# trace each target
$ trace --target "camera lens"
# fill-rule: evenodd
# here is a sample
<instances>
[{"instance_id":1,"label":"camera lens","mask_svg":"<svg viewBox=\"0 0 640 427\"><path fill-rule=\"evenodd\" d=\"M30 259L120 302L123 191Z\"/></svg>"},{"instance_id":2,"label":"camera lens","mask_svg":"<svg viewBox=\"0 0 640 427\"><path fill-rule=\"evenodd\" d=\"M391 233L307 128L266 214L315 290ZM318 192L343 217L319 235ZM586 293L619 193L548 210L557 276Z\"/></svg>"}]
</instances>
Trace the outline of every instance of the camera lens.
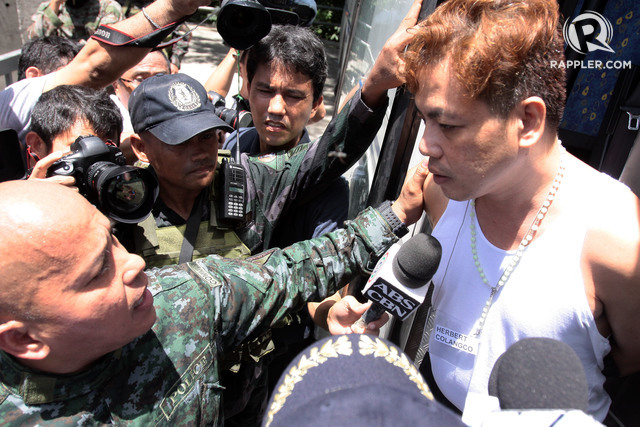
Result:
<instances>
[{"instance_id":1,"label":"camera lens","mask_svg":"<svg viewBox=\"0 0 640 427\"><path fill-rule=\"evenodd\" d=\"M158 194L158 182L151 172L145 169L128 166L116 166L112 163L106 162L99 162L92 165L88 173L89 181L98 197L99 208L107 215L120 222L127 223L136 223L141 221L149 215Z\"/></svg>"},{"instance_id":2,"label":"camera lens","mask_svg":"<svg viewBox=\"0 0 640 427\"><path fill-rule=\"evenodd\" d=\"M251 112L242 110L240 111L223 107L217 107L214 111L216 115L228 124L235 129L237 129L240 127L253 127L253 122Z\"/></svg>"}]
</instances>

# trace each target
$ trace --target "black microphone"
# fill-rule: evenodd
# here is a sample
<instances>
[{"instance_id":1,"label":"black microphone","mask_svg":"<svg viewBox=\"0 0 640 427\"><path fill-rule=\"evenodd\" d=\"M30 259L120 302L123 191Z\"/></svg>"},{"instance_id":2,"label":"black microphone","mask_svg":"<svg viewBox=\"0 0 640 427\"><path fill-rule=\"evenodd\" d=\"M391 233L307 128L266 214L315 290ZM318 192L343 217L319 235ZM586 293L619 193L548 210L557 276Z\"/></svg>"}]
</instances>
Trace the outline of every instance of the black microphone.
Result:
<instances>
[{"instance_id":1,"label":"black microphone","mask_svg":"<svg viewBox=\"0 0 640 427\"><path fill-rule=\"evenodd\" d=\"M514 343L497 360L491 372L488 386L490 395L498 398L501 409L573 409L586 411L588 404L588 387L583 365L574 350L566 343L550 338L526 338Z\"/></svg>"},{"instance_id":2,"label":"black microphone","mask_svg":"<svg viewBox=\"0 0 640 427\"><path fill-rule=\"evenodd\" d=\"M374 303L355 324L363 327L371 321L379 319L382 315L386 311L403 321L423 302L428 289L429 282L435 273L439 265L442 253L442 249L438 239L428 234L420 233L410 238L405 244L395 243L379 261L364 288L363 294Z\"/></svg>"}]
</instances>

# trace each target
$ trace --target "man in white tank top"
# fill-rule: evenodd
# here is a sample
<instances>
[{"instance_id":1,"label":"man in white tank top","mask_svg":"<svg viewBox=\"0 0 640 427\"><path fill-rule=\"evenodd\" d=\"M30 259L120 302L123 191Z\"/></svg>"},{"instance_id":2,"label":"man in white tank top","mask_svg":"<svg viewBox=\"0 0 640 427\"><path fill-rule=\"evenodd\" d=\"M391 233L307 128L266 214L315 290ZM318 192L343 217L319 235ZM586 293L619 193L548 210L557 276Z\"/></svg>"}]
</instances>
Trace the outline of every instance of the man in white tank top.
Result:
<instances>
[{"instance_id":1,"label":"man in white tank top","mask_svg":"<svg viewBox=\"0 0 640 427\"><path fill-rule=\"evenodd\" d=\"M433 310L434 328L430 335L429 354L434 378L445 396L463 412L463 420L472 423L481 415L475 410L488 400L488 378L497 358L513 343L525 337L545 336L569 343L582 360L589 387L588 413L603 421L611 401L603 388L603 358L610 352L622 376L640 370L640 202L627 187L597 172L565 151L556 135L565 103L565 69L550 65L563 61L563 39L558 27L558 6L555 0L447 0L424 23L415 28L406 56L406 79L426 128L419 149L428 158L430 175L425 186L425 209L443 248L442 261L434 279Z\"/></svg>"}]
</instances>

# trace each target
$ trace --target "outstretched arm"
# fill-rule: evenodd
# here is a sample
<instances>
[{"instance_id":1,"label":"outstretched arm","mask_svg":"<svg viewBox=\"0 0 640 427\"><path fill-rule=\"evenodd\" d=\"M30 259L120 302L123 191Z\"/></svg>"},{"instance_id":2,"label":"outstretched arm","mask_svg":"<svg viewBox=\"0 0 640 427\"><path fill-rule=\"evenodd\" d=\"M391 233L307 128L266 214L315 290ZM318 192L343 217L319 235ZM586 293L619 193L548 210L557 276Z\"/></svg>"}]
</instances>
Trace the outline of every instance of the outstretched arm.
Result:
<instances>
[{"instance_id":1,"label":"outstretched arm","mask_svg":"<svg viewBox=\"0 0 640 427\"><path fill-rule=\"evenodd\" d=\"M369 307L370 303L363 304L353 297L349 296L341 299L339 293L316 305L314 312L310 312L315 322L333 334L356 333L367 333L378 334L381 327L388 321L389 317L386 313L379 319L366 325L365 329L354 324ZM428 163L425 158L419 165L409 171L399 197L392 205L392 211L407 225L417 222L421 217L423 210L423 190L425 181L428 175Z\"/></svg>"},{"instance_id":2,"label":"outstretched arm","mask_svg":"<svg viewBox=\"0 0 640 427\"><path fill-rule=\"evenodd\" d=\"M50 90L57 86L67 84L75 84L98 88L105 87L114 81L124 72L139 62L152 49L148 48L112 46L90 39L74 59L66 66L52 74L45 87L45 91ZM198 7L208 5L211 0L157 0L144 8L147 13L156 24L164 26L197 11ZM134 38L140 37L152 32L154 28L141 12L131 17L112 25L112 27Z\"/></svg>"},{"instance_id":3,"label":"outstretched arm","mask_svg":"<svg viewBox=\"0 0 640 427\"><path fill-rule=\"evenodd\" d=\"M236 69L236 59L240 52L231 47L227 54L213 71L205 83L204 86L207 91L213 91L224 97L226 97L230 89Z\"/></svg>"},{"instance_id":4,"label":"outstretched arm","mask_svg":"<svg viewBox=\"0 0 640 427\"><path fill-rule=\"evenodd\" d=\"M318 142L307 153L307 158L313 157L312 162L306 159L294 184L295 192L303 197L311 192L321 190L327 183L341 175L357 162L374 140L383 120L388 99L386 91L403 83L402 72L403 65L402 55L412 36L408 29L416 25L423 0L416 0L396 32L386 41L361 90L356 91L355 95L348 103L332 120Z\"/></svg>"}]
</instances>

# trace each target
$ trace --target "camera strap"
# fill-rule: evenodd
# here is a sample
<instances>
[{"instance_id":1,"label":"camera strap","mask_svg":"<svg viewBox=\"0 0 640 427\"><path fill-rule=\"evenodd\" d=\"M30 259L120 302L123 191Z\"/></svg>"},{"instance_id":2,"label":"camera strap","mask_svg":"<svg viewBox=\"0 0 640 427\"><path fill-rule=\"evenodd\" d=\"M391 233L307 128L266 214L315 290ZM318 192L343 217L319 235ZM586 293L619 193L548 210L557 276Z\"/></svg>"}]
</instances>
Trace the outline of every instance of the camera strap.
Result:
<instances>
[{"instance_id":1,"label":"camera strap","mask_svg":"<svg viewBox=\"0 0 640 427\"><path fill-rule=\"evenodd\" d=\"M160 50L172 45L185 38L212 16L215 12L211 12L199 23L184 34L163 43L166 37L173 33L175 29L194 15L194 14L186 16L174 22L161 27L154 31L141 37L135 38L108 25L100 25L91 37L94 39L112 46L125 46L149 48L153 50Z\"/></svg>"},{"instance_id":2,"label":"camera strap","mask_svg":"<svg viewBox=\"0 0 640 427\"><path fill-rule=\"evenodd\" d=\"M202 193L194 200L194 205L187 221L180 253L179 258L179 264L192 261L193 252L196 244L197 237L202 215L202 205L201 201L202 197Z\"/></svg>"},{"instance_id":3,"label":"camera strap","mask_svg":"<svg viewBox=\"0 0 640 427\"><path fill-rule=\"evenodd\" d=\"M166 37L174 31L176 27L182 23L184 19L172 23L164 26L150 33L140 37L134 38L125 33L107 25L100 25L91 37L94 39L112 46L127 46L134 47L157 48L161 48L159 45Z\"/></svg>"}]
</instances>

